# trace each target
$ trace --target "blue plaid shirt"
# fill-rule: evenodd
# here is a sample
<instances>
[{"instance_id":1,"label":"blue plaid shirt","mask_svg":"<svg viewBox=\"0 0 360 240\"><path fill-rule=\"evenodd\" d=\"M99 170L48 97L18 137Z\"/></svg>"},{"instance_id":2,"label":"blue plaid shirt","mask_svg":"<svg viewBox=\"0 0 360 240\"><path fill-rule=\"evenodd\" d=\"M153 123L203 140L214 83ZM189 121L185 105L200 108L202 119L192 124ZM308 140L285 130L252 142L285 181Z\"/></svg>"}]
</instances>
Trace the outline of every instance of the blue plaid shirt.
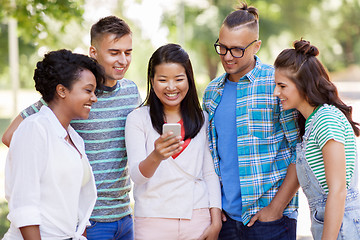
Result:
<instances>
[{"instance_id":1,"label":"blue plaid shirt","mask_svg":"<svg viewBox=\"0 0 360 240\"><path fill-rule=\"evenodd\" d=\"M275 87L274 74L274 68L269 65L262 64L259 58L255 56L256 62L255 68L241 78L237 87L236 117L237 131L237 149L242 200L242 223L247 224L252 216L262 208L269 205L286 176L287 168L290 163L295 163L296 153L296 144L299 138L298 131L295 120L296 114L294 110L283 111L278 98L272 95ZM217 107L221 99L227 74L224 74L210 82L204 93L203 102L203 108L209 115L209 125L208 129L210 148L214 162L216 172L221 179L219 167L219 157L217 149L217 135L214 122L214 115ZM296 195L285 210L283 214L288 215L298 208L298 196ZM240 94L240 92L246 92L246 94Z\"/></svg>"}]
</instances>

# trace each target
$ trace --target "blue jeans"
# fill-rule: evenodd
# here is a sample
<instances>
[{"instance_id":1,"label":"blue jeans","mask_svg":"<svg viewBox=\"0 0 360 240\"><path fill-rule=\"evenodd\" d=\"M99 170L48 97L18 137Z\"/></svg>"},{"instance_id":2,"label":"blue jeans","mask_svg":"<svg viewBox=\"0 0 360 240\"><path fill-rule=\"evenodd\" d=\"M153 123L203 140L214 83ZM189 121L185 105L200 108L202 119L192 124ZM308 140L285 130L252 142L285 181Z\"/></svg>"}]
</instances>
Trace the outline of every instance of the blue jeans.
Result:
<instances>
[{"instance_id":1,"label":"blue jeans","mask_svg":"<svg viewBox=\"0 0 360 240\"><path fill-rule=\"evenodd\" d=\"M131 214L117 221L113 222L101 222L91 221L90 219L91 226L87 227L86 231L87 233L87 239L90 240L134 240L133 221Z\"/></svg>"},{"instance_id":2,"label":"blue jeans","mask_svg":"<svg viewBox=\"0 0 360 240\"><path fill-rule=\"evenodd\" d=\"M234 220L227 216L227 221L223 223L222 228L219 235L219 240L296 240L296 220L284 216L280 219L275 221L269 222L264 222L256 221L253 226L249 227L246 226L241 222Z\"/></svg>"}]
</instances>

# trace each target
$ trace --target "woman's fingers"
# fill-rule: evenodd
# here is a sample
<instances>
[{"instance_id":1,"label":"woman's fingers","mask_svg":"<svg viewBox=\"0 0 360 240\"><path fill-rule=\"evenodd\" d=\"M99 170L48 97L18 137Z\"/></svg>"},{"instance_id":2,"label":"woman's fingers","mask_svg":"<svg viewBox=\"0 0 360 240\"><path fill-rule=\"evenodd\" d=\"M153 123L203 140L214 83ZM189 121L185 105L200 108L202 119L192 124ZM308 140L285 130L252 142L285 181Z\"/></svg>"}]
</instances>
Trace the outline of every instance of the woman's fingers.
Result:
<instances>
[{"instance_id":1,"label":"woman's fingers","mask_svg":"<svg viewBox=\"0 0 360 240\"><path fill-rule=\"evenodd\" d=\"M181 140L181 136L180 136L169 138L168 137L172 135L171 131L160 136L155 142L155 150L165 159L181 151L182 149L181 145L182 146L184 142L184 141Z\"/></svg>"}]
</instances>

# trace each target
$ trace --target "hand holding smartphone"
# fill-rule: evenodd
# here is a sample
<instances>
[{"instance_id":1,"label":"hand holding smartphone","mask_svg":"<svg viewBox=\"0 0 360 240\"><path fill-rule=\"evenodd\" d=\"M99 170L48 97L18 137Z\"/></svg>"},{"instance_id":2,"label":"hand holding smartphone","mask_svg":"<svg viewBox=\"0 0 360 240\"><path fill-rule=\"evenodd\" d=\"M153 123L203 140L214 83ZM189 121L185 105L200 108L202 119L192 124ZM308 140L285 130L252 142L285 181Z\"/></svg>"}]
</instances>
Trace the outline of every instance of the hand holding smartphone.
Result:
<instances>
[{"instance_id":1,"label":"hand holding smartphone","mask_svg":"<svg viewBox=\"0 0 360 240\"><path fill-rule=\"evenodd\" d=\"M162 134L164 134L170 131L171 131L173 132L174 133L165 140L169 140L169 139L177 136L181 136L181 124L177 123L167 123L163 124Z\"/></svg>"}]
</instances>

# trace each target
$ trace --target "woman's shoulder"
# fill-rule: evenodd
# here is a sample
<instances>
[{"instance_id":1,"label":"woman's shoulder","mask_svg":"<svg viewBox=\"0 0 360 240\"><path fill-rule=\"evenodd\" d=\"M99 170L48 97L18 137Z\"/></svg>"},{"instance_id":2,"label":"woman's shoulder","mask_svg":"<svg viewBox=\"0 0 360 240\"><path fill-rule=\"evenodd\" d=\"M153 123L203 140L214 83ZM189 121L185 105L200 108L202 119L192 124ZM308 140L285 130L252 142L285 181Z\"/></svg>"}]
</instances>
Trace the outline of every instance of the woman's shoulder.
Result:
<instances>
[{"instance_id":1,"label":"woman's shoulder","mask_svg":"<svg viewBox=\"0 0 360 240\"><path fill-rule=\"evenodd\" d=\"M46 115L45 115L40 112L36 112L38 113L33 114L22 121L14 132L13 139L17 139L18 137L23 138L26 136L30 139L35 139L40 137L44 137L49 130L50 126L50 122Z\"/></svg>"},{"instance_id":2,"label":"woman's shoulder","mask_svg":"<svg viewBox=\"0 0 360 240\"><path fill-rule=\"evenodd\" d=\"M325 126L325 128L339 131L344 131L347 126L348 122L346 117L341 110L336 107L332 105L325 104L319 108L318 113L317 111L318 116L315 123L315 128L319 128L319 126L322 130Z\"/></svg>"},{"instance_id":3,"label":"woman's shoulder","mask_svg":"<svg viewBox=\"0 0 360 240\"><path fill-rule=\"evenodd\" d=\"M326 120L338 121L341 120L346 119L346 118L342 111L336 107L332 105L325 104L319 108L318 113L318 119L323 121Z\"/></svg>"},{"instance_id":4,"label":"woman's shoulder","mask_svg":"<svg viewBox=\"0 0 360 240\"><path fill-rule=\"evenodd\" d=\"M131 119L132 120L148 120L149 117L150 119L149 111L149 107L147 106L141 106L137 108L136 108L130 113L128 114L127 119L127 120Z\"/></svg>"},{"instance_id":5,"label":"woman's shoulder","mask_svg":"<svg viewBox=\"0 0 360 240\"><path fill-rule=\"evenodd\" d=\"M127 116L131 116L144 115L149 114L149 107L147 106L141 106L136 108Z\"/></svg>"},{"instance_id":6,"label":"woman's shoulder","mask_svg":"<svg viewBox=\"0 0 360 240\"><path fill-rule=\"evenodd\" d=\"M25 126L38 125L38 127L44 126L43 127L47 126L44 124L48 124L49 120L49 119L47 115L48 114L44 114L44 111L39 111L35 113L24 119L21 123L19 127L21 126ZM45 105L44 108L46 108Z\"/></svg>"}]
</instances>

